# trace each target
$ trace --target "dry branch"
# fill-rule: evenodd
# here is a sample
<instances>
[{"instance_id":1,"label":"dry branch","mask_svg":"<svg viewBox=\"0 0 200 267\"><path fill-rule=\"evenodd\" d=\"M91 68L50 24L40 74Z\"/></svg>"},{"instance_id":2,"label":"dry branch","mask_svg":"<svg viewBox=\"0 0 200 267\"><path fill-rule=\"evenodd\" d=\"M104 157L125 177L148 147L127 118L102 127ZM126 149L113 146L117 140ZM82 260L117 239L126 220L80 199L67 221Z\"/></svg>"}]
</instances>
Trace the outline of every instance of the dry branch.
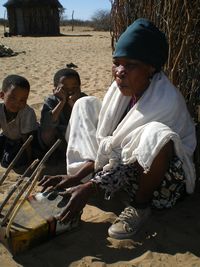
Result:
<instances>
[{"instance_id":1,"label":"dry branch","mask_svg":"<svg viewBox=\"0 0 200 267\"><path fill-rule=\"evenodd\" d=\"M23 152L29 145L32 140L33 140L33 136L31 134L29 137L24 143L20 149L15 157L10 164L6 170L6 171L0 178L0 187L4 181L9 173L12 169L19 158Z\"/></svg>"}]
</instances>

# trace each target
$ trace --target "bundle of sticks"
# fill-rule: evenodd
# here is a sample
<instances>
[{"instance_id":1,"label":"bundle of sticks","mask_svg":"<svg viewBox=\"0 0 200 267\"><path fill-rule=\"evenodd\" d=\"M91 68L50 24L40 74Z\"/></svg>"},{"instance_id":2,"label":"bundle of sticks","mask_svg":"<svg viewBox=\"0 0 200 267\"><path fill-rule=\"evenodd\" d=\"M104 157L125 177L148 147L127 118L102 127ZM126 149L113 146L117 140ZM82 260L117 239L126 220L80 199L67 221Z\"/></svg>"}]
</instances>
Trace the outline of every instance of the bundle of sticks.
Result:
<instances>
[{"instance_id":1,"label":"bundle of sticks","mask_svg":"<svg viewBox=\"0 0 200 267\"><path fill-rule=\"evenodd\" d=\"M11 188L3 201L0 205L0 230L6 227L5 235L5 239L9 239L10 235L10 229L13 222L17 214L24 203L29 197L35 186L36 186L37 182L40 178L46 162L62 141L59 138L54 144L47 152L41 160L37 159L32 162L32 163L19 178ZM31 142L34 136L30 136L22 146L15 157L6 170L0 178L0 185L1 187L8 176L9 172L13 169L17 161L23 152ZM9 208L4 213L4 209L7 205L12 197L11 205L9 202ZM29 178L27 175L32 172Z\"/></svg>"}]
</instances>

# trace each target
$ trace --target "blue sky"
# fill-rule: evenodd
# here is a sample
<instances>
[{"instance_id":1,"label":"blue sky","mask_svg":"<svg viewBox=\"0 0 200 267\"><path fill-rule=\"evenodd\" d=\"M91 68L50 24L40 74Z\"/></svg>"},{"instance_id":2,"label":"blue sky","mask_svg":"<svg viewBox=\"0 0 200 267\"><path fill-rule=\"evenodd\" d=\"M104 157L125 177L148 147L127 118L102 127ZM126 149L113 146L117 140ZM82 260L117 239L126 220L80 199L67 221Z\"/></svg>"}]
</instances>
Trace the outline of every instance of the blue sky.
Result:
<instances>
[{"instance_id":1,"label":"blue sky","mask_svg":"<svg viewBox=\"0 0 200 267\"><path fill-rule=\"evenodd\" d=\"M60 2L66 10L65 11L66 17L67 15L67 19L71 19L71 16L74 9L74 19L87 20L89 20L94 14L97 10L110 10L111 6L111 4L109 0L59 0ZM7 0L0 0L0 18L3 18L5 9L3 6L3 4L7 2Z\"/></svg>"}]
</instances>

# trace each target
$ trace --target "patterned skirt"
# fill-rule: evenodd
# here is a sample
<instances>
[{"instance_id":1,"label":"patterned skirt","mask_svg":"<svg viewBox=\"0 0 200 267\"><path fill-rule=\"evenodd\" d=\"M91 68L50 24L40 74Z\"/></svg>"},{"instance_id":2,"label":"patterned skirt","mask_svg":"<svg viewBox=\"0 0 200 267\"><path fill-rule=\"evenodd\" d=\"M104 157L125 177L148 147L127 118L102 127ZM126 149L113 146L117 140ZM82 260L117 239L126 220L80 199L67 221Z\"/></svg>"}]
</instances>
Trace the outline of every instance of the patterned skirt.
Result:
<instances>
[{"instance_id":1,"label":"patterned skirt","mask_svg":"<svg viewBox=\"0 0 200 267\"><path fill-rule=\"evenodd\" d=\"M96 173L93 179L92 179L94 183L98 184L99 187L105 191L105 199L109 199L117 192L121 190L126 192L128 199L130 199L130 203L134 200L136 192L138 188L138 171L134 163L133 164L127 165L119 164L117 168L106 171L101 171ZM151 202L151 206L158 209L169 208L175 205L176 202L185 195L186 191L185 182L185 177L183 169L181 160L176 156L174 156L170 163L169 169L165 174L165 176L158 188L154 191Z\"/></svg>"}]
</instances>

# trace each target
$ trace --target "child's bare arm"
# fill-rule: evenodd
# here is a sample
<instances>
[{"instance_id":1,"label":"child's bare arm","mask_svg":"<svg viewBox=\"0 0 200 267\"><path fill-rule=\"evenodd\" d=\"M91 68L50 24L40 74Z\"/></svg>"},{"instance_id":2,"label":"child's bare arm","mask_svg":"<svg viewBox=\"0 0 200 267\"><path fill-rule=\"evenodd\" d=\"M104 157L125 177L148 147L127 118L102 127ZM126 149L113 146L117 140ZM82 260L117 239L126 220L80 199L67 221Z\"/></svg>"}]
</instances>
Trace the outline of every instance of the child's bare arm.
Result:
<instances>
[{"instance_id":1,"label":"child's bare arm","mask_svg":"<svg viewBox=\"0 0 200 267\"><path fill-rule=\"evenodd\" d=\"M59 101L59 102L56 106L52 111L52 121L55 122L57 121L61 112L62 111L67 100L67 96L65 92L62 88L58 87L54 89L53 92L56 97L58 97Z\"/></svg>"},{"instance_id":2,"label":"child's bare arm","mask_svg":"<svg viewBox=\"0 0 200 267\"><path fill-rule=\"evenodd\" d=\"M57 121L61 112L62 111L65 104L65 102L61 101L59 101L59 102L56 106L52 111L52 121L55 122Z\"/></svg>"}]
</instances>

